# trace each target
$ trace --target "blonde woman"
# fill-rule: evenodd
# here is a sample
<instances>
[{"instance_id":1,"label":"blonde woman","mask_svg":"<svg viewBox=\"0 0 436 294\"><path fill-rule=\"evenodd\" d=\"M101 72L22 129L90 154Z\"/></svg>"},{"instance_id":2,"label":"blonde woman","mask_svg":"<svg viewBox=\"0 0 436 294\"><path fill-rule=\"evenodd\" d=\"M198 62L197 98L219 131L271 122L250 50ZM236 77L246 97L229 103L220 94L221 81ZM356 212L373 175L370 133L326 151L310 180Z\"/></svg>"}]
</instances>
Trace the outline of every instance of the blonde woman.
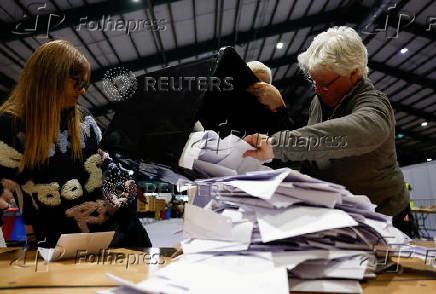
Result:
<instances>
[{"instance_id":1,"label":"blonde woman","mask_svg":"<svg viewBox=\"0 0 436 294\"><path fill-rule=\"evenodd\" d=\"M98 151L98 144L101 139L101 132L91 115L78 107L77 102L79 96L84 94L90 79L90 64L86 59L70 42L58 40L43 45L35 51L26 63L16 86L5 103L0 108L0 179L14 181L17 185L15 193L26 225L26 231L30 240L45 241L45 245L50 246L55 244L61 233L69 233L107 231L116 230L112 246L151 246L148 236L133 211L127 208L117 208L102 197L102 158Z\"/></svg>"}]
</instances>

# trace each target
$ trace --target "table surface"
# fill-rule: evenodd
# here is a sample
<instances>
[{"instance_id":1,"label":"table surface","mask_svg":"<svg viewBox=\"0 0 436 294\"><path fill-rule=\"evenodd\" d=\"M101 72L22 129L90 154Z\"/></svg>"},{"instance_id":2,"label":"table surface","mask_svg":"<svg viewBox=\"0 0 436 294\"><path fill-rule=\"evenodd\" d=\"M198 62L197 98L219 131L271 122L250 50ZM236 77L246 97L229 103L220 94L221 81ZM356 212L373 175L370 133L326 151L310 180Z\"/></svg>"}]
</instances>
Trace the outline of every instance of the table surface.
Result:
<instances>
[{"instance_id":1,"label":"table surface","mask_svg":"<svg viewBox=\"0 0 436 294\"><path fill-rule=\"evenodd\" d=\"M152 249L148 252L125 249L112 249L98 258L91 256L86 260L79 258L52 262L47 265L41 259L35 260L35 251L28 251L26 256L21 248L0 248L0 293L94 293L98 290L107 289L118 285L107 277L105 273L110 273L124 279L137 283L147 278L149 274L171 262L164 250ZM421 260L414 258L401 258L399 262L403 267L404 272L400 274L396 273L383 273L372 279L361 282L365 294L387 293L404 294L436 293L436 269L424 264Z\"/></svg>"},{"instance_id":2,"label":"table surface","mask_svg":"<svg viewBox=\"0 0 436 294\"><path fill-rule=\"evenodd\" d=\"M420 206L411 208L411 212L426 213L432 213L436 214L436 206L426 207L418 207Z\"/></svg>"}]
</instances>

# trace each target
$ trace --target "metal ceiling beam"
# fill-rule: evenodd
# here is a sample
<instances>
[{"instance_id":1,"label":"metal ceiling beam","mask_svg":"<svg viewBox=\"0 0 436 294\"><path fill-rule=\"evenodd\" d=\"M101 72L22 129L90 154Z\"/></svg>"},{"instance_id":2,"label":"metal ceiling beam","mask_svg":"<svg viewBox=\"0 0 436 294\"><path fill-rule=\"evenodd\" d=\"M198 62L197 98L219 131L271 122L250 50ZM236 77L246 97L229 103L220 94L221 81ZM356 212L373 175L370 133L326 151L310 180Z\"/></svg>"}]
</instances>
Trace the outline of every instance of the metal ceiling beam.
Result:
<instances>
[{"instance_id":1,"label":"metal ceiling beam","mask_svg":"<svg viewBox=\"0 0 436 294\"><path fill-rule=\"evenodd\" d=\"M395 68L380 64L376 62L370 61L369 64L370 67L386 73L393 76L397 77L401 77L407 81L412 83L416 83L421 84L430 88L436 89L436 80L422 78L417 75L401 71ZM420 109L397 102L391 101L392 107L398 111L405 112L427 120L428 121L436 121L436 116L432 113L426 112ZM298 54L292 54L294 55L286 56L274 59L266 63L270 68L278 67L296 62ZM288 78L274 83L277 87L281 87L294 81L292 78Z\"/></svg>"},{"instance_id":2,"label":"metal ceiling beam","mask_svg":"<svg viewBox=\"0 0 436 294\"><path fill-rule=\"evenodd\" d=\"M400 79L412 84L418 84L430 89L436 89L436 80L427 78L410 72L403 71L395 67L391 67L386 65L381 62L369 61L368 66L372 69L381 72L385 73L390 76Z\"/></svg>"},{"instance_id":3,"label":"metal ceiling beam","mask_svg":"<svg viewBox=\"0 0 436 294\"><path fill-rule=\"evenodd\" d=\"M9 89L12 89L15 85L16 84L15 80L14 80L7 76L2 72L0 72L0 83L5 87Z\"/></svg>"},{"instance_id":4,"label":"metal ceiling beam","mask_svg":"<svg viewBox=\"0 0 436 294\"><path fill-rule=\"evenodd\" d=\"M436 122L436 115L432 113L428 112L426 112L418 108L407 105L397 102L391 101L391 103L392 107L398 111L404 112L426 120L427 121L431 121Z\"/></svg>"},{"instance_id":5,"label":"metal ceiling beam","mask_svg":"<svg viewBox=\"0 0 436 294\"><path fill-rule=\"evenodd\" d=\"M406 105L395 101L391 101L392 107L398 111L405 112L414 115L414 116L426 119L428 121L436 121L436 116L432 113L426 112L418 108ZM285 56L271 60L272 61L265 62L267 66L272 68L290 64L297 61L298 54L292 54L294 55ZM291 78L293 77L285 78L272 83L278 88L285 88L292 84L298 83L302 83L306 82L302 77L298 76L297 78ZM93 114L97 116L103 114L114 106L110 104L92 110ZM383 65L385 72L391 72L395 71L398 75L406 75L406 73L393 68L388 67ZM433 83L433 88L436 84L436 81L432 81L428 84ZM409 74L409 76L413 76L413 74Z\"/></svg>"},{"instance_id":6,"label":"metal ceiling beam","mask_svg":"<svg viewBox=\"0 0 436 294\"><path fill-rule=\"evenodd\" d=\"M396 132L397 134L400 133L413 139L417 141L425 142L427 144L433 144L433 146L436 146L436 139L430 138L426 136L421 134L407 129L403 129L399 126L396 127Z\"/></svg>"},{"instance_id":7,"label":"metal ceiling beam","mask_svg":"<svg viewBox=\"0 0 436 294\"><path fill-rule=\"evenodd\" d=\"M251 30L238 33L238 39L239 43L246 43L256 38L263 38L287 32L294 31L306 26L313 26L318 24L331 22L338 18L338 14L343 14L343 9L339 9L315 15L303 17L296 20L288 20L279 24L262 27L255 31ZM176 49L168 50L167 52L168 61L178 60L194 56L206 52L216 50L217 39L213 39L200 43L187 45ZM375 70L383 72L395 77L403 79L410 83L417 83L429 88L436 89L436 81L431 79L425 78L396 69L374 61L370 61L368 66ZM125 62L119 65L126 67L133 71L152 66L160 65L158 54L144 57L139 60ZM291 55L271 60L266 64L272 67L277 67L283 65L288 65L293 62L296 62L296 55ZM421 116L429 120L434 120L433 116L429 118L429 114L418 109L399 104L396 104L395 107L407 112L420 113ZM234 33L221 37L221 44L224 46L229 45L233 45L234 39ZM93 72L92 77L93 81L100 80L104 73L112 67L107 67ZM280 81L276 86L289 84L292 80Z\"/></svg>"},{"instance_id":8,"label":"metal ceiling beam","mask_svg":"<svg viewBox=\"0 0 436 294\"><path fill-rule=\"evenodd\" d=\"M149 7L146 3L121 0L115 0L111 1L107 1L91 4L84 9L83 7L79 7L61 11L65 16L65 20L58 26L51 29L51 31L55 31L68 27L78 26L81 22L81 18L87 17L87 21L96 20L101 19L102 15L114 15L123 14ZM23 35L13 33L17 25L28 28L30 27L34 27L35 23L35 18L31 18L8 24L0 28L0 36L3 42L8 42L26 37L38 35L41 32L36 32ZM154 0L152 4L154 6L179 1L181 0ZM50 14L48 12L44 14Z\"/></svg>"},{"instance_id":9,"label":"metal ceiling beam","mask_svg":"<svg viewBox=\"0 0 436 294\"><path fill-rule=\"evenodd\" d=\"M295 31L299 29L325 23L331 22L337 19L339 13L343 13L343 9L339 9L323 13L312 15L294 20L288 20L274 25L261 27L255 30L258 32L254 36L254 29L252 30L242 32L238 32L238 44L247 43L250 41L275 35L286 32ZM188 58L211 51L219 49L217 46L217 39L213 38L213 39L195 44L190 44L166 51L167 62L176 61L181 59ZM161 65L160 54L154 54L141 58L121 63L117 65L103 67L92 72L91 77L93 83L102 79L106 71L116 66L120 66L125 67L132 71L136 71L148 67L159 65ZM232 33L221 37L221 46L227 46L234 45L234 34Z\"/></svg>"},{"instance_id":10,"label":"metal ceiling beam","mask_svg":"<svg viewBox=\"0 0 436 294\"><path fill-rule=\"evenodd\" d=\"M436 89L436 80L428 78L423 77L419 75L400 70L396 67L392 67L384 64L380 62L373 61L369 61L368 64L369 67L374 70L385 73L390 76L403 80L409 83L414 83L430 89ZM271 67L277 67L290 64L293 62L297 62L297 58L298 54L288 56L284 56L265 63Z\"/></svg>"},{"instance_id":11,"label":"metal ceiling beam","mask_svg":"<svg viewBox=\"0 0 436 294\"><path fill-rule=\"evenodd\" d=\"M385 25L386 18L381 17L384 12L387 16L387 9L393 5L397 1L391 1L383 1L382 2L378 11L374 11L370 8L356 2L354 9L359 12L359 14L367 15L371 16L369 18L364 20L359 26L358 28L361 33L367 24L379 28L383 28ZM414 35L430 39L436 41L436 36L433 29L428 30L430 23L424 25L418 24L416 20L411 23L405 26L399 27L399 35L402 32L407 32ZM401 0L396 3L396 8L388 12L392 14L396 13L398 16L401 12L403 8L410 1ZM376 36L376 34L371 34L365 39L364 43L366 44ZM392 30L397 30L391 25L397 25L396 23L392 22L388 24ZM370 19L375 16L375 21L371 23ZM431 5L431 1L425 6L427 7ZM417 17L420 13L413 12ZM381 29L378 33L384 33Z\"/></svg>"}]
</instances>

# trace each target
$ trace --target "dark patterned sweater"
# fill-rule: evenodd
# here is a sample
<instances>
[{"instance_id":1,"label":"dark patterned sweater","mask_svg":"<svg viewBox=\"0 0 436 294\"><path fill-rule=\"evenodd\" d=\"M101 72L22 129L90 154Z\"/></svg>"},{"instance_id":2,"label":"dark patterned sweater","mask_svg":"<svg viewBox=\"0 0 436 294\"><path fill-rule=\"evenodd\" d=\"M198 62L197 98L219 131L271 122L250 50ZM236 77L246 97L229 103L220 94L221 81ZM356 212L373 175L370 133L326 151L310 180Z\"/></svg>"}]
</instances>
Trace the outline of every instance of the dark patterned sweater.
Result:
<instances>
[{"instance_id":1,"label":"dark patterned sweater","mask_svg":"<svg viewBox=\"0 0 436 294\"><path fill-rule=\"evenodd\" d=\"M47 164L38 168L27 169L17 175L18 165L23 153L23 145L25 133L19 121L14 119L10 114L0 113L0 178L6 178L14 181L18 184L17 199L25 224L33 226L38 241L45 241L45 246L54 246L61 234L66 233L116 231L111 246L136 246L147 247L151 246L148 236L137 217L136 212L132 207L117 208L110 204L102 195L102 180L101 157L97 152L98 144L101 139L101 132L92 116L87 111L82 111L81 136L82 160L73 160L70 139L66 125L62 120L56 143L52 145Z\"/></svg>"}]
</instances>

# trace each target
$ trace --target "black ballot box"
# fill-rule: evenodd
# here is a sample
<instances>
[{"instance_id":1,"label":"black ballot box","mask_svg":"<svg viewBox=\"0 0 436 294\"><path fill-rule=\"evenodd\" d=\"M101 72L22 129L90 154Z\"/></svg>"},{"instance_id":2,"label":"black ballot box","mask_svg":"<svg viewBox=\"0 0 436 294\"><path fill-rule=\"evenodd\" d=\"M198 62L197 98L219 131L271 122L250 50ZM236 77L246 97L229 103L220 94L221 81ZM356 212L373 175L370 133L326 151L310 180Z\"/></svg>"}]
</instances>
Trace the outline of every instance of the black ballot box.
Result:
<instances>
[{"instance_id":1,"label":"black ballot box","mask_svg":"<svg viewBox=\"0 0 436 294\"><path fill-rule=\"evenodd\" d=\"M103 137L101 147L111 153L117 153L147 162L161 163L172 167L176 166L196 121L200 121L206 130L215 130L222 138L232 133L240 137L254 133L271 134L284 128L275 117L278 114L270 112L266 106L257 101L257 97L251 95L246 90L249 85L259 81L255 75L232 47L226 47L219 50L217 54L194 61L168 67L137 77L137 89L133 96L117 105L116 112Z\"/></svg>"}]
</instances>

